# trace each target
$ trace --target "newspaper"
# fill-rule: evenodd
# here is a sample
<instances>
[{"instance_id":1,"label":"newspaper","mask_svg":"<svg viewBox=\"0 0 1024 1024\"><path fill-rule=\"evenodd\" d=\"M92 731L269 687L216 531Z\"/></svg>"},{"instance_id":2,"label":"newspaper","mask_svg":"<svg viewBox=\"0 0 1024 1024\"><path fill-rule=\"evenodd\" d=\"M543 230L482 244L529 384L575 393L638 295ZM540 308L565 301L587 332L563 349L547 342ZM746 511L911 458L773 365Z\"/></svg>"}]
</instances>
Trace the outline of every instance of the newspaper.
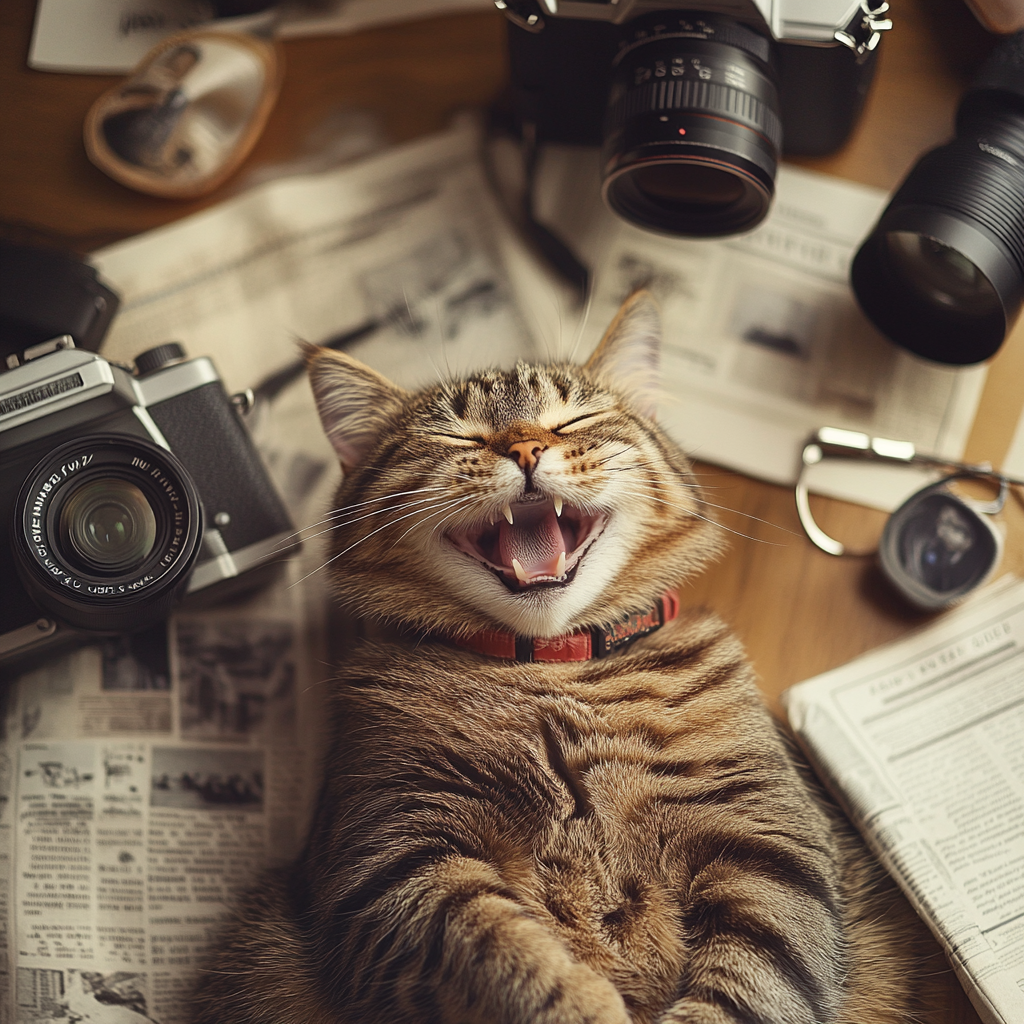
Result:
<instances>
[{"instance_id":1,"label":"newspaper","mask_svg":"<svg viewBox=\"0 0 1024 1024\"><path fill-rule=\"evenodd\" d=\"M985 1024L1020 1024L1024 1019L1024 582L1008 575L978 596L917 633L791 688L782 696L791 724L814 765L936 936Z\"/></svg>"}]
</instances>

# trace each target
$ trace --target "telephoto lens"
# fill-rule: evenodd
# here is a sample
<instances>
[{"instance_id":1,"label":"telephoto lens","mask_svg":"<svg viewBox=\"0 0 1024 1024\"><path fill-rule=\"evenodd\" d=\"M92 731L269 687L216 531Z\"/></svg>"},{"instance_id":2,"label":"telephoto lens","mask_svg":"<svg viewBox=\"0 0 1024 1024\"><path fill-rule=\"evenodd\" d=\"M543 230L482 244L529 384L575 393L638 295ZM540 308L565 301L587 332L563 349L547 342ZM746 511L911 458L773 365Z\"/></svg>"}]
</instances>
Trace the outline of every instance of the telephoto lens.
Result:
<instances>
[{"instance_id":1,"label":"telephoto lens","mask_svg":"<svg viewBox=\"0 0 1024 1024\"><path fill-rule=\"evenodd\" d=\"M1024 35L1021 31L999 44L965 93L957 113L955 140L926 154L910 172L853 260L850 281L862 309L878 328L894 342L919 355L943 363L961 365L977 363L995 354L1019 314L1024 297Z\"/></svg>"},{"instance_id":2,"label":"telephoto lens","mask_svg":"<svg viewBox=\"0 0 1024 1024\"><path fill-rule=\"evenodd\" d=\"M670 19L661 13L633 21L614 64L605 133L603 194L608 206L630 221L659 232L704 237L728 235L750 229L763 220L770 206L782 143L779 97L769 40L733 20L711 14Z\"/></svg>"}]
</instances>

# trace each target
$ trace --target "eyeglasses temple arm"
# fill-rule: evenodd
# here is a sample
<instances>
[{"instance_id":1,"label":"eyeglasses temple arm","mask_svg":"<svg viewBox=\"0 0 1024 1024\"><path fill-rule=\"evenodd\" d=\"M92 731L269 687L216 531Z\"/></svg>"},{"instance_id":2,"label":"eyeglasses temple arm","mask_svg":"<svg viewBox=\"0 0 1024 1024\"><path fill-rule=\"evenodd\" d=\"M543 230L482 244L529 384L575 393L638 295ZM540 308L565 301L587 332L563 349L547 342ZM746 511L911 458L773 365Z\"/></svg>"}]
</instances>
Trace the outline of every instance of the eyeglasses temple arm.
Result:
<instances>
[{"instance_id":1,"label":"eyeglasses temple arm","mask_svg":"<svg viewBox=\"0 0 1024 1024\"><path fill-rule=\"evenodd\" d=\"M861 432L831 427L823 427L818 430L803 450L801 471L795 487L795 499L799 521L809 540L821 550L831 555L858 554L862 552L849 552L843 544L826 534L814 520L809 501L809 493L804 477L805 470L826 457L846 457L952 469L971 475L991 477L1000 481L1000 495L987 511L996 511L1002 508L1008 485L1024 485L1024 479L1015 478L993 470L990 464L970 464L917 452L912 442L870 436Z\"/></svg>"}]
</instances>

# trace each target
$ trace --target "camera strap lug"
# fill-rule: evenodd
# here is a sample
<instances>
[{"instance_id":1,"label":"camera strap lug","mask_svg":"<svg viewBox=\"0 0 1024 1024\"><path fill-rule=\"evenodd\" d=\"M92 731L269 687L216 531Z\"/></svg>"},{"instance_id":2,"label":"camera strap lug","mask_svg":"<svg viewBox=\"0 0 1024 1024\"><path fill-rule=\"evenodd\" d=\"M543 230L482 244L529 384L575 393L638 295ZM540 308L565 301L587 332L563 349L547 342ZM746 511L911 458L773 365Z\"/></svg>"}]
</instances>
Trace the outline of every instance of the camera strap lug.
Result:
<instances>
[{"instance_id":1,"label":"camera strap lug","mask_svg":"<svg viewBox=\"0 0 1024 1024\"><path fill-rule=\"evenodd\" d=\"M545 24L536 0L494 0L495 6L505 14L506 18L518 27L532 33L540 33L544 28Z\"/></svg>"},{"instance_id":2,"label":"camera strap lug","mask_svg":"<svg viewBox=\"0 0 1024 1024\"><path fill-rule=\"evenodd\" d=\"M33 623L20 627L0 636L0 656L4 656L23 649L28 649L34 644L55 634L59 627L54 620L46 618L40 618Z\"/></svg>"},{"instance_id":3,"label":"camera strap lug","mask_svg":"<svg viewBox=\"0 0 1024 1024\"><path fill-rule=\"evenodd\" d=\"M248 414L254 407L256 403L256 399L255 394L252 388L246 388L243 391L233 394L230 399L231 404L239 414L244 415Z\"/></svg>"},{"instance_id":4,"label":"camera strap lug","mask_svg":"<svg viewBox=\"0 0 1024 1024\"><path fill-rule=\"evenodd\" d=\"M861 0L858 10L849 24L843 29L836 30L834 34L835 40L853 50L859 63L867 59L870 53L876 49L881 38L881 33L892 29L892 20L882 17L889 9L889 2L876 3L871 0Z\"/></svg>"}]
</instances>

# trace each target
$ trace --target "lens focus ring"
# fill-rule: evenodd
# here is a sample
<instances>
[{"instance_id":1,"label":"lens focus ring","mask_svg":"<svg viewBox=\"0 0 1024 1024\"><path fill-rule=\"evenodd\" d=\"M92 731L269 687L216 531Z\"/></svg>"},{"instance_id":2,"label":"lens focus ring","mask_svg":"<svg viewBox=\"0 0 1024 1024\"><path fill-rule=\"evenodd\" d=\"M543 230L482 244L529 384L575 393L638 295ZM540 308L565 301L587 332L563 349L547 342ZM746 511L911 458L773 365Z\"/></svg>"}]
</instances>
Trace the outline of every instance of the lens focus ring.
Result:
<instances>
[{"instance_id":1,"label":"lens focus ring","mask_svg":"<svg viewBox=\"0 0 1024 1024\"><path fill-rule=\"evenodd\" d=\"M946 209L972 218L993 234L1013 256L1020 273L1024 275L1024 202L1024 169L983 151L974 140L960 139L930 153L922 159L892 200L891 206L921 204Z\"/></svg>"},{"instance_id":2,"label":"lens focus ring","mask_svg":"<svg viewBox=\"0 0 1024 1024\"><path fill-rule=\"evenodd\" d=\"M749 230L762 221L770 206L782 143L782 125L769 41L727 18L710 14L670 16L662 11L637 20L615 63L605 124L602 192L609 205L624 218L651 230L692 237L715 237Z\"/></svg>"},{"instance_id":3,"label":"lens focus ring","mask_svg":"<svg viewBox=\"0 0 1024 1024\"><path fill-rule=\"evenodd\" d=\"M782 121L770 106L749 93L727 85L703 81L677 79L647 82L623 95L608 112L608 127L611 132L620 131L628 121L644 113L681 110L720 116L743 123L764 135L778 151L782 149Z\"/></svg>"}]
</instances>

